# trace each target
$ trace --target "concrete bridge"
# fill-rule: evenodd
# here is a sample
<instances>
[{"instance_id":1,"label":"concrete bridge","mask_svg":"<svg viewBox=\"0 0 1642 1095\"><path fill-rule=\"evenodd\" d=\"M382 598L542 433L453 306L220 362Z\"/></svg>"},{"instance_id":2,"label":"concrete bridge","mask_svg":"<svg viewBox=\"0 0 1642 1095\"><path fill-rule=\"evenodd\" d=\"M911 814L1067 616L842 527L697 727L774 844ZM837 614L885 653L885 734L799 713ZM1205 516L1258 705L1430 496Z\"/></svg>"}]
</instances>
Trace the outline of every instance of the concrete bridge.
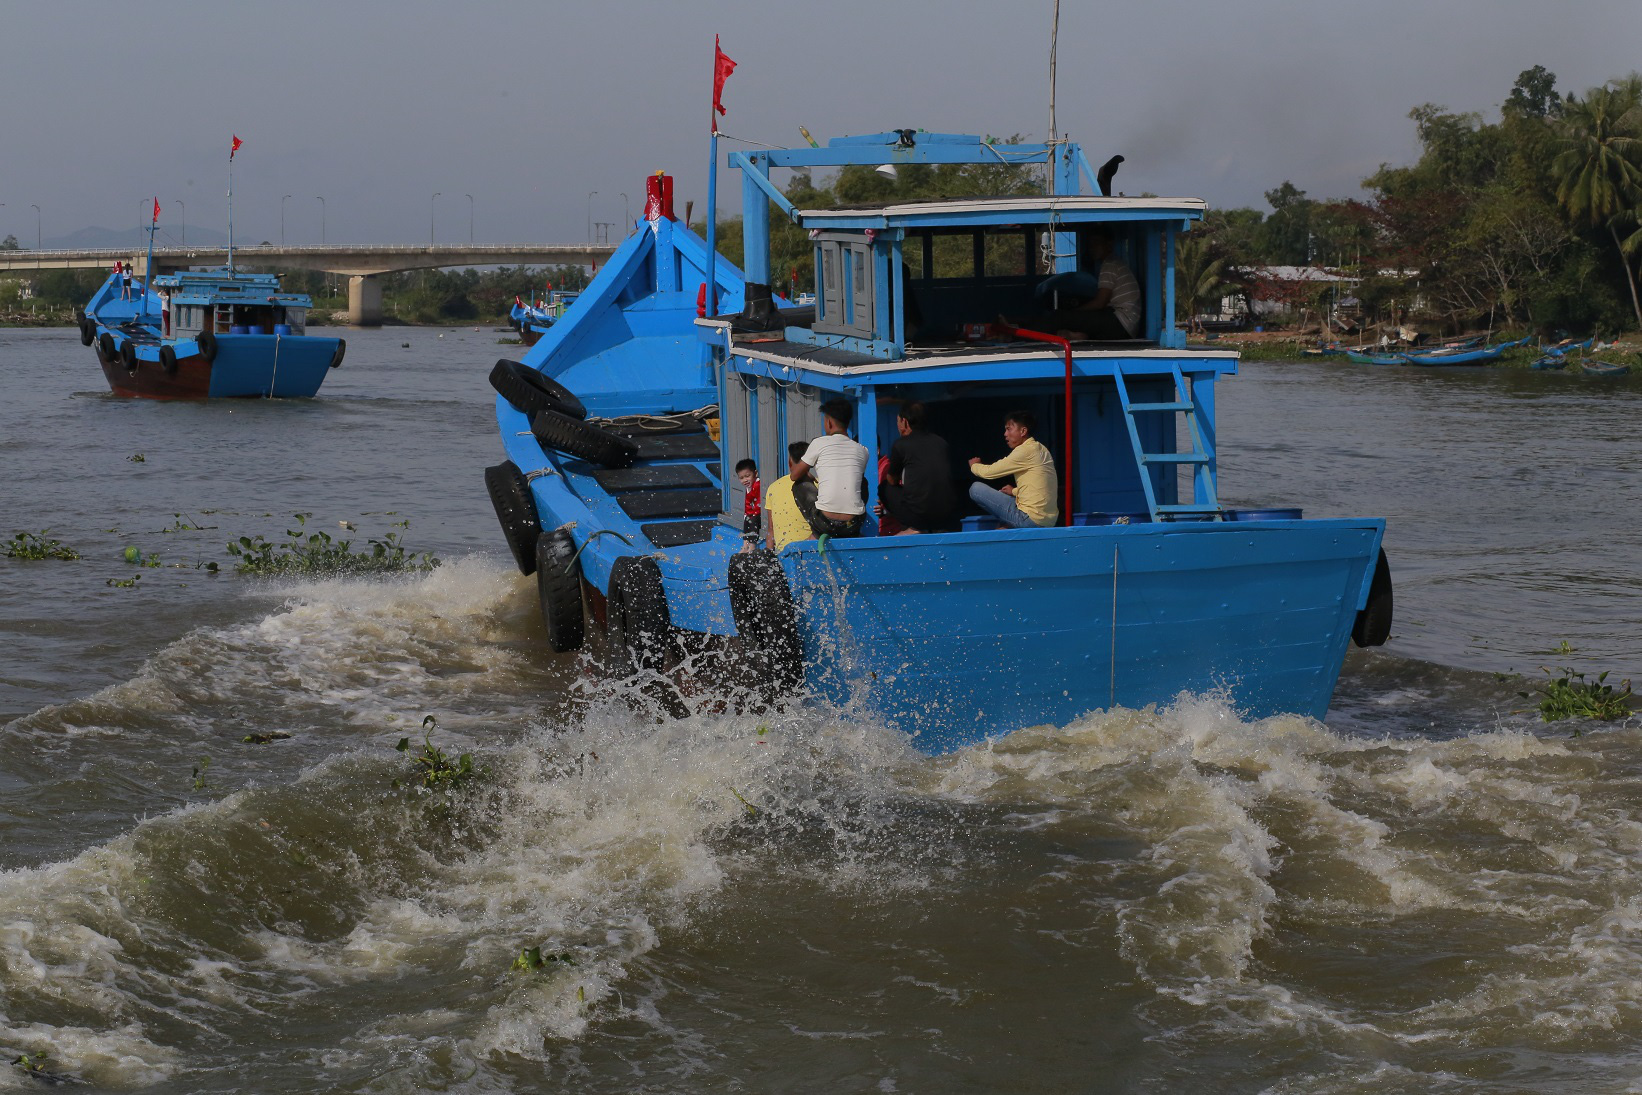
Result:
<instances>
[{"instance_id":1,"label":"concrete bridge","mask_svg":"<svg viewBox=\"0 0 1642 1095\"><path fill-rule=\"evenodd\" d=\"M475 245L412 245L286 247L271 245L234 248L235 266L318 271L348 276L349 321L356 325L379 325L382 318L382 294L378 275L418 269L506 265L600 265L616 250L608 245L557 245L547 244ZM116 261L131 263L139 277L147 275L147 250L107 248L85 249L0 251L0 273L59 269L112 268ZM226 266L228 253L225 247L166 247L153 250L154 266L158 271Z\"/></svg>"}]
</instances>

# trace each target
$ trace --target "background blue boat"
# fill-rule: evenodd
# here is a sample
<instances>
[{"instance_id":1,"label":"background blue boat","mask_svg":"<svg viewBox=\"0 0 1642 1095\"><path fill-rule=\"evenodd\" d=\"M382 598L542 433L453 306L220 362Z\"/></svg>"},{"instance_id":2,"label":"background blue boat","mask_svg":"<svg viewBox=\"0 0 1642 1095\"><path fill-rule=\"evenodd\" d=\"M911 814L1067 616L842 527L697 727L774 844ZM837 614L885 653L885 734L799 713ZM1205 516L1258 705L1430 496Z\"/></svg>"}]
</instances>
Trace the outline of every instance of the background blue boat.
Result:
<instances>
[{"instance_id":1,"label":"background blue boat","mask_svg":"<svg viewBox=\"0 0 1642 1095\"><path fill-rule=\"evenodd\" d=\"M92 296L80 319L81 343L94 347L106 378L115 394L151 398L256 397L312 397L331 369L340 365L345 352L344 339L306 334L307 295L283 292L275 275L221 270L204 272L186 271L134 280L129 300L120 275L114 273Z\"/></svg>"},{"instance_id":2,"label":"background blue boat","mask_svg":"<svg viewBox=\"0 0 1642 1095\"><path fill-rule=\"evenodd\" d=\"M902 132L840 139L820 148L733 153L743 175L745 274L720 261L714 274L725 314L696 319L694 304L706 279L706 247L663 210L626 241L584 294L522 361L497 363L497 420L509 461L486 471L492 498L521 570L534 573L550 638L559 649L576 649L590 623L616 670L673 673L690 650L726 650L763 697L808 696L884 719L933 753L1104 707L1167 702L1183 691L1223 690L1249 714L1325 714L1348 642L1383 643L1390 629L1391 594L1381 518L1229 520L1217 490L1214 384L1236 372L1235 352L1190 349L1172 323L1174 238L1202 216L1201 200L1079 195L1079 175L1096 180L1078 146L1008 146L1011 162L1053 162L1051 195L795 210L769 180L770 168L995 162L1000 152L981 137ZM869 534L741 554L742 487L726 469L753 457L768 483L785 468L786 444L819 435L821 401L846 398L872 470L895 436L894 406L919 399L956 455L997 451L1002 411L1016 405L1036 412L1042 438L1069 479L1063 526L890 537ZM1075 271L1096 226L1115 235L1144 292L1141 336L1118 343L1028 341L1006 329L984 344L965 340L977 320L1028 306L1048 273ZM811 232L820 284L815 308L796 309L771 292L767 224L771 206ZM975 262L962 277L931 264L935 238L969 240L977 257L1008 247L1020 269ZM1056 254L1051 271L1036 264L1041 241ZM1111 513L1134 514L1127 524L1101 522Z\"/></svg>"}]
</instances>

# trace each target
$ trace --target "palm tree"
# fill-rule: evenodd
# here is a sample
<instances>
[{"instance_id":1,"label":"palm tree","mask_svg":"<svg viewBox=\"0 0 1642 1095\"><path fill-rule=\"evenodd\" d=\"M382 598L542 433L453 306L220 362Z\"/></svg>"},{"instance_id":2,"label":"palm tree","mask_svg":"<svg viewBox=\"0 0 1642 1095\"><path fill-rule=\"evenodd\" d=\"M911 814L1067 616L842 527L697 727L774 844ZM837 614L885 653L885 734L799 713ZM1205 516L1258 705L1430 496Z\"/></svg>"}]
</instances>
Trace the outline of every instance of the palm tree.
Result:
<instances>
[{"instance_id":1,"label":"palm tree","mask_svg":"<svg viewBox=\"0 0 1642 1095\"><path fill-rule=\"evenodd\" d=\"M1557 199L1571 220L1595 228L1606 227L1618 251L1626 274L1638 325L1642 328L1642 308L1629 254L1642 246L1635 235L1622 241L1618 232L1622 223L1634 222L1636 208L1642 200L1642 76L1634 75L1591 90L1583 99L1571 97L1566 101L1553 171L1558 179Z\"/></svg>"},{"instance_id":2,"label":"palm tree","mask_svg":"<svg viewBox=\"0 0 1642 1095\"><path fill-rule=\"evenodd\" d=\"M1226 258L1213 256L1211 241L1202 235L1194 234L1179 238L1176 250L1177 269L1176 299L1185 312L1189 330L1195 329L1204 305L1215 302L1235 291L1236 287L1227 283L1225 279Z\"/></svg>"}]
</instances>

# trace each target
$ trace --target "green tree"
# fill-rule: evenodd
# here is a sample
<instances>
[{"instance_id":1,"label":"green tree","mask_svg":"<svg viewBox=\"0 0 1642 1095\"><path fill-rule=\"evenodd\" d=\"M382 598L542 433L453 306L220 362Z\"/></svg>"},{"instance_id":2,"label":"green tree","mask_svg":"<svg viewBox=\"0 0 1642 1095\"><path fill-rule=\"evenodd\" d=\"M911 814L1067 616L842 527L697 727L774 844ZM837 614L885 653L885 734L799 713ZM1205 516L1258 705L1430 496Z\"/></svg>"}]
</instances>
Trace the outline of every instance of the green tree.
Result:
<instances>
[{"instance_id":1,"label":"green tree","mask_svg":"<svg viewBox=\"0 0 1642 1095\"><path fill-rule=\"evenodd\" d=\"M20 245L14 234L7 234L3 240L0 240L0 250L21 250Z\"/></svg>"},{"instance_id":2,"label":"green tree","mask_svg":"<svg viewBox=\"0 0 1642 1095\"><path fill-rule=\"evenodd\" d=\"M1273 209L1272 215L1266 219L1262 227L1263 259L1270 264L1304 265L1310 261L1310 226L1313 201L1306 198L1306 193L1285 180L1280 187L1266 192L1265 197Z\"/></svg>"},{"instance_id":3,"label":"green tree","mask_svg":"<svg viewBox=\"0 0 1642 1095\"><path fill-rule=\"evenodd\" d=\"M1642 327L1642 309L1630 256L1642 247L1642 232L1621 238L1620 228L1631 229L1636 223L1636 207L1642 200L1642 76L1633 75L1590 90L1583 98L1569 97L1563 108L1558 154L1552 167L1558 179L1556 198L1571 221L1596 229L1606 229L1623 266L1638 327Z\"/></svg>"},{"instance_id":4,"label":"green tree","mask_svg":"<svg viewBox=\"0 0 1642 1095\"><path fill-rule=\"evenodd\" d=\"M1176 246L1176 291L1177 309L1189 328L1196 326L1198 317L1211 305L1216 305L1222 298L1238 291L1239 287L1227 280L1227 257L1214 253L1214 242L1209 236L1193 232L1180 237Z\"/></svg>"}]
</instances>

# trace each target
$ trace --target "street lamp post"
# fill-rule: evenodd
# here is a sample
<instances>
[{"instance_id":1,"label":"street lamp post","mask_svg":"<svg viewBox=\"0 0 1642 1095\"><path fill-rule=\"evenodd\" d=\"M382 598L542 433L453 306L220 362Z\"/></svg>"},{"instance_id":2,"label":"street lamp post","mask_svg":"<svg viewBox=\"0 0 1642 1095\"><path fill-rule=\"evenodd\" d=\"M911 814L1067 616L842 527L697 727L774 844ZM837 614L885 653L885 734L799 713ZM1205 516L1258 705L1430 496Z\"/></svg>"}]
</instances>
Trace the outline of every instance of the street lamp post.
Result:
<instances>
[{"instance_id":1,"label":"street lamp post","mask_svg":"<svg viewBox=\"0 0 1642 1095\"><path fill-rule=\"evenodd\" d=\"M42 239L42 219L40 207L36 204L31 204L31 208L37 213L37 252L43 248Z\"/></svg>"},{"instance_id":2,"label":"street lamp post","mask_svg":"<svg viewBox=\"0 0 1642 1095\"><path fill-rule=\"evenodd\" d=\"M630 216L630 207L628 195L625 193L620 193L624 203L624 231L630 231L632 227L632 222Z\"/></svg>"},{"instance_id":3,"label":"street lamp post","mask_svg":"<svg viewBox=\"0 0 1642 1095\"><path fill-rule=\"evenodd\" d=\"M325 200L322 195L315 198L321 203L322 210L321 231L321 246L325 246L325 234L326 212Z\"/></svg>"},{"instance_id":4,"label":"street lamp post","mask_svg":"<svg viewBox=\"0 0 1642 1095\"><path fill-rule=\"evenodd\" d=\"M592 244L592 227L591 210L592 198L597 194L597 190L589 191L587 205L587 243Z\"/></svg>"},{"instance_id":5,"label":"street lamp post","mask_svg":"<svg viewBox=\"0 0 1642 1095\"><path fill-rule=\"evenodd\" d=\"M287 194L281 197L280 232L280 244L282 249L285 244L284 226L285 224L285 202L292 196Z\"/></svg>"},{"instance_id":6,"label":"street lamp post","mask_svg":"<svg viewBox=\"0 0 1642 1095\"><path fill-rule=\"evenodd\" d=\"M470 203L470 246L474 241L474 200L472 194L465 194Z\"/></svg>"},{"instance_id":7,"label":"street lamp post","mask_svg":"<svg viewBox=\"0 0 1642 1095\"><path fill-rule=\"evenodd\" d=\"M174 202L180 206L180 233L179 244L186 247L186 211L184 202L179 199Z\"/></svg>"},{"instance_id":8,"label":"street lamp post","mask_svg":"<svg viewBox=\"0 0 1642 1095\"><path fill-rule=\"evenodd\" d=\"M437 197L441 196L441 192L434 192L430 199L430 247L434 245L434 204Z\"/></svg>"}]
</instances>

